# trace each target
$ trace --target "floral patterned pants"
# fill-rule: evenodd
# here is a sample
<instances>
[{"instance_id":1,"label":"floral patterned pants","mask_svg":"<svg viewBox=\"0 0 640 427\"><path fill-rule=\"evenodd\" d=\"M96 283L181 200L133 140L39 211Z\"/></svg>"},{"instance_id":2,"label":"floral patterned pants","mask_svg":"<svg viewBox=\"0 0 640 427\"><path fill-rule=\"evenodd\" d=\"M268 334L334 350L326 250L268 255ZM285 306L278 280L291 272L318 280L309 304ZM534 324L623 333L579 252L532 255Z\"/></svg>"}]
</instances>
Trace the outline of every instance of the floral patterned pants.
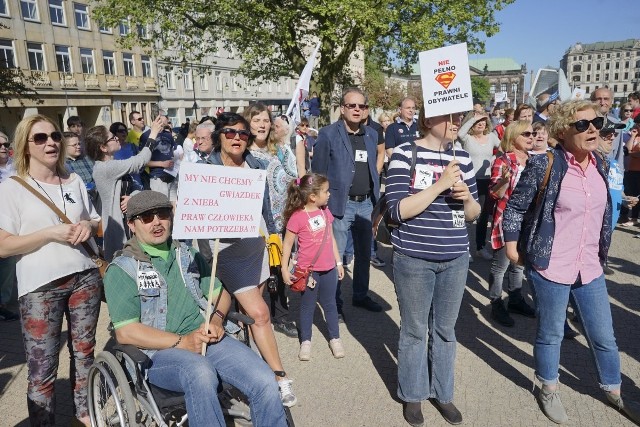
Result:
<instances>
[{"instance_id":1,"label":"floral patterned pants","mask_svg":"<svg viewBox=\"0 0 640 427\"><path fill-rule=\"evenodd\" d=\"M87 376L94 359L95 336L101 301L101 290L102 282L97 269L91 269L58 279L42 287L19 298L23 337L28 369L28 388L27 393L29 417L32 426L55 426L55 383L57 376L63 319L67 317L68 329L67 341L71 358L70 363L70 377L74 398L74 410L77 418L87 417Z\"/></svg>"}]
</instances>

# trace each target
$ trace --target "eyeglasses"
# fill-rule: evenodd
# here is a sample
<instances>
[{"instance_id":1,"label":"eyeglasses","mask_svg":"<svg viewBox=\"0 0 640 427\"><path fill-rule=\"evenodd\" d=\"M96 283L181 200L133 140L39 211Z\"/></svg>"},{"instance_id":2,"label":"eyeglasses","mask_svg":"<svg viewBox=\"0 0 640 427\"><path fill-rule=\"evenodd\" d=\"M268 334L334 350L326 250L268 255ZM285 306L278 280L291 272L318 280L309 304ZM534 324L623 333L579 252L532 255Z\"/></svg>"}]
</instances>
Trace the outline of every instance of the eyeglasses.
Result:
<instances>
[{"instance_id":1,"label":"eyeglasses","mask_svg":"<svg viewBox=\"0 0 640 427\"><path fill-rule=\"evenodd\" d=\"M50 134L44 133L35 133L29 141L33 141L36 145L41 145L46 143L50 137L54 142L59 143L62 141L63 137L62 132L55 131Z\"/></svg>"},{"instance_id":2,"label":"eyeglasses","mask_svg":"<svg viewBox=\"0 0 640 427\"><path fill-rule=\"evenodd\" d=\"M137 117L139 118L134 118L134 121L144 121L144 118L142 117Z\"/></svg>"},{"instance_id":3,"label":"eyeglasses","mask_svg":"<svg viewBox=\"0 0 640 427\"><path fill-rule=\"evenodd\" d=\"M120 128L116 130L116 133L127 133L127 129L125 128Z\"/></svg>"},{"instance_id":4,"label":"eyeglasses","mask_svg":"<svg viewBox=\"0 0 640 427\"><path fill-rule=\"evenodd\" d=\"M76 143L74 144L68 144L67 147L71 148L75 148L80 146L80 143Z\"/></svg>"},{"instance_id":5,"label":"eyeglasses","mask_svg":"<svg viewBox=\"0 0 640 427\"><path fill-rule=\"evenodd\" d=\"M589 129L590 123L594 126L597 131L603 128L604 122L604 117L597 117L590 121L585 119L574 122L569 124L569 126L574 126L576 130L580 133L584 132Z\"/></svg>"},{"instance_id":6,"label":"eyeglasses","mask_svg":"<svg viewBox=\"0 0 640 427\"><path fill-rule=\"evenodd\" d=\"M349 104L344 104L344 108L345 107L348 109L355 109L356 107L361 110L368 109L369 107L369 105L368 104L364 104L348 103Z\"/></svg>"},{"instance_id":7,"label":"eyeglasses","mask_svg":"<svg viewBox=\"0 0 640 427\"><path fill-rule=\"evenodd\" d=\"M158 209L150 211L145 212L134 217L134 220L138 219L144 224L148 224L155 220L156 215L159 220L167 220L171 218L171 214L172 212L170 208L165 208L163 209Z\"/></svg>"},{"instance_id":8,"label":"eyeglasses","mask_svg":"<svg viewBox=\"0 0 640 427\"><path fill-rule=\"evenodd\" d=\"M633 110L631 109L625 109L622 111L627 112L633 112Z\"/></svg>"},{"instance_id":9,"label":"eyeglasses","mask_svg":"<svg viewBox=\"0 0 640 427\"><path fill-rule=\"evenodd\" d=\"M241 140L246 142L247 141L248 141L251 135L250 131L244 130L239 130L231 128L224 128L220 130L220 134L224 134L225 138L230 139L235 139L237 134Z\"/></svg>"},{"instance_id":10,"label":"eyeglasses","mask_svg":"<svg viewBox=\"0 0 640 427\"><path fill-rule=\"evenodd\" d=\"M0 146L1 146L8 149L10 147L11 143L7 142L5 143L1 143Z\"/></svg>"},{"instance_id":11,"label":"eyeglasses","mask_svg":"<svg viewBox=\"0 0 640 427\"><path fill-rule=\"evenodd\" d=\"M615 132L615 130L601 130L600 133L599 132L601 138L606 139L613 137L617 137L618 136L618 132Z\"/></svg>"},{"instance_id":12,"label":"eyeglasses","mask_svg":"<svg viewBox=\"0 0 640 427\"><path fill-rule=\"evenodd\" d=\"M526 137L524 138L537 137L538 132L536 131L532 132L526 131L522 133L519 135Z\"/></svg>"},{"instance_id":13,"label":"eyeglasses","mask_svg":"<svg viewBox=\"0 0 640 427\"><path fill-rule=\"evenodd\" d=\"M118 140L117 135L116 137L115 135L111 137L106 140L106 144L107 144L112 141Z\"/></svg>"},{"instance_id":14,"label":"eyeglasses","mask_svg":"<svg viewBox=\"0 0 640 427\"><path fill-rule=\"evenodd\" d=\"M304 127L306 128L310 126L307 124L299 124L298 127L302 127L300 128Z\"/></svg>"}]
</instances>

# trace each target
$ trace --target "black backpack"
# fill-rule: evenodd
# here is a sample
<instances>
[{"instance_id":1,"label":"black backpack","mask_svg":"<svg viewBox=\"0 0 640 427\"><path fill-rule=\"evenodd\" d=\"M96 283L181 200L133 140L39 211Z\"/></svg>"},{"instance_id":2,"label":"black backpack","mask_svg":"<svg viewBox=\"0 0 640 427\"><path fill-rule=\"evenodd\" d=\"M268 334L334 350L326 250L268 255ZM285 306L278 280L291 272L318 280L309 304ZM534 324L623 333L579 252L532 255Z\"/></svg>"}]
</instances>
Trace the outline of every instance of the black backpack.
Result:
<instances>
[{"instance_id":1,"label":"black backpack","mask_svg":"<svg viewBox=\"0 0 640 427\"><path fill-rule=\"evenodd\" d=\"M373 209L371 218L372 222L372 231L374 239L383 244L390 244L392 230L398 227L400 225L390 217L388 208L386 195L385 193L378 201ZM417 145L412 142L412 158L409 175L411 181L415 172L415 168L417 156Z\"/></svg>"}]
</instances>

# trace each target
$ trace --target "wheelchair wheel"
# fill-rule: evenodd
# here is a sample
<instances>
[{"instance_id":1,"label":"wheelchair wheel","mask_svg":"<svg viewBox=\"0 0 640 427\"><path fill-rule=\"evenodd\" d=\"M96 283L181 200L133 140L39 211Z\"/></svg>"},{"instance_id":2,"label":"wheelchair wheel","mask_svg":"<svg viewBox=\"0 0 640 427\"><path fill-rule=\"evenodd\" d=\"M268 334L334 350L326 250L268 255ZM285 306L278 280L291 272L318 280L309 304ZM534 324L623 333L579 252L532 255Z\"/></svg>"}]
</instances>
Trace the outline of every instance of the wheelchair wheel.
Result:
<instances>
[{"instance_id":1,"label":"wheelchair wheel","mask_svg":"<svg viewBox=\"0 0 640 427\"><path fill-rule=\"evenodd\" d=\"M92 427L123 426L137 425L136 418L136 405L128 379L119 361L112 353L102 352L95 359L94 363L89 372L88 385L88 408Z\"/></svg>"}]
</instances>

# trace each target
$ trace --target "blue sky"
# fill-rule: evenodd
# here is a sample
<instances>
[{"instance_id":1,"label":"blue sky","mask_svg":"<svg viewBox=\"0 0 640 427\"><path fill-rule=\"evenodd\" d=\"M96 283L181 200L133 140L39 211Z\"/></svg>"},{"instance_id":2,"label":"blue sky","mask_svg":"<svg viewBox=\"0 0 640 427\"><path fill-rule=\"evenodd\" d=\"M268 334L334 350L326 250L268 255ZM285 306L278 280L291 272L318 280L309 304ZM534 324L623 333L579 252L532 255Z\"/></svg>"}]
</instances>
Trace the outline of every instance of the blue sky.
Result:
<instances>
[{"instance_id":1,"label":"blue sky","mask_svg":"<svg viewBox=\"0 0 640 427\"><path fill-rule=\"evenodd\" d=\"M601 41L614 41L640 37L640 0L517 0L496 14L496 19L500 24L500 32L486 41L485 54L471 54L472 59L483 58L510 57L520 64L526 63L529 77L531 69L535 73L539 68L549 65L559 68L559 62L566 50L575 42L590 43Z\"/></svg>"}]
</instances>

